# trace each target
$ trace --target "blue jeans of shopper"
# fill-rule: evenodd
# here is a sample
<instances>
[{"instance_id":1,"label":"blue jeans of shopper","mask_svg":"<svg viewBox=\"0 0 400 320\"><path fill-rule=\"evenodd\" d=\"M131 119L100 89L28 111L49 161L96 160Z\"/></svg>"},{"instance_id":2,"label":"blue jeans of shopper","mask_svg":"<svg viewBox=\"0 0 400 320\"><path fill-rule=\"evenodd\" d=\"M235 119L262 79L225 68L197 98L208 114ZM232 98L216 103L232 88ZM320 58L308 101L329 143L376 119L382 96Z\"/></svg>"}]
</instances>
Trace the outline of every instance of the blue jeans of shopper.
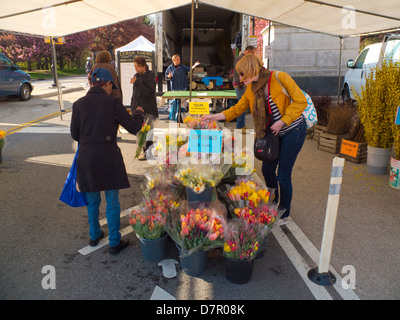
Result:
<instances>
[{"instance_id":1,"label":"blue jeans of shopper","mask_svg":"<svg viewBox=\"0 0 400 320\"><path fill-rule=\"evenodd\" d=\"M278 160L271 162L262 162L262 171L267 187L271 188L275 188L275 197L274 202L279 202L279 206L287 209L281 218L287 218L290 214L293 190L291 176L293 167L295 163L297 156L301 149L304 143L306 135L306 122L304 120L296 127L287 132L284 136L280 137L280 155ZM278 174L275 173L278 166ZM278 181L279 183L279 189L278 186Z\"/></svg>"},{"instance_id":2,"label":"blue jeans of shopper","mask_svg":"<svg viewBox=\"0 0 400 320\"><path fill-rule=\"evenodd\" d=\"M245 117L247 112L247 108L245 112L244 112L237 118L236 129L242 129L244 126L245 128ZM235 88L236 95L238 99L239 100L240 100L244 93L246 89L246 86L242 87L244 88Z\"/></svg>"},{"instance_id":3,"label":"blue jeans of shopper","mask_svg":"<svg viewBox=\"0 0 400 320\"><path fill-rule=\"evenodd\" d=\"M106 190L105 195L107 204L106 209L106 214L107 222L109 230L109 245L113 247L113 246L117 246L120 242L121 237L120 230L120 213L119 190ZM88 212L89 232L90 239L93 240L97 239L101 234L101 230L99 222L99 210L101 199L100 192L85 192L88 203L87 208Z\"/></svg>"}]
</instances>

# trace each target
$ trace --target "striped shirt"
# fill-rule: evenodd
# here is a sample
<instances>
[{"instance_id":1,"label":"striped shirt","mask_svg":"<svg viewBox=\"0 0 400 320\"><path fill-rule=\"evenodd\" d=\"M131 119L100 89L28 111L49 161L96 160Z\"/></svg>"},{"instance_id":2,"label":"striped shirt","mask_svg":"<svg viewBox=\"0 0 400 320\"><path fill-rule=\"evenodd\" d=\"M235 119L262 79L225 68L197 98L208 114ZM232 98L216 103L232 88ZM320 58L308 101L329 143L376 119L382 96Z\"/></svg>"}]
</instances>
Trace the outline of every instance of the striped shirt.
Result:
<instances>
[{"instance_id":1,"label":"striped shirt","mask_svg":"<svg viewBox=\"0 0 400 320\"><path fill-rule=\"evenodd\" d=\"M271 97L271 95L268 96L271 109L272 119L272 123L274 123L281 119L282 117L279 110L277 106L274 102ZM288 126L284 124L278 134L280 136L284 136L288 131L297 126L302 122L303 118L302 114L300 117L295 120Z\"/></svg>"}]
</instances>

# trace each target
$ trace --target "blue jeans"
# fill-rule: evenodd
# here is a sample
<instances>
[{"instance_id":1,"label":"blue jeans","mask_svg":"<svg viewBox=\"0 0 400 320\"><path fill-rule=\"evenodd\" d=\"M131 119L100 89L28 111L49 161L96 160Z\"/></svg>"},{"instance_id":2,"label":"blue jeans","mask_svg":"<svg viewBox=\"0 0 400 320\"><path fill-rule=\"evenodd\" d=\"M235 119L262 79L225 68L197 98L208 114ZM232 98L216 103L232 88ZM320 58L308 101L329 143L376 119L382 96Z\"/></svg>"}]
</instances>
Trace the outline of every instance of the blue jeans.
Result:
<instances>
[{"instance_id":1,"label":"blue jeans","mask_svg":"<svg viewBox=\"0 0 400 320\"><path fill-rule=\"evenodd\" d=\"M237 118L236 129L242 129L244 126L245 128L245 117L247 112L247 108L245 112L244 112ZM246 86L242 87L244 88L235 88L235 90L238 100L240 100L246 90Z\"/></svg>"},{"instance_id":2,"label":"blue jeans","mask_svg":"<svg viewBox=\"0 0 400 320\"><path fill-rule=\"evenodd\" d=\"M296 127L287 132L284 136L280 137L280 155L278 160L271 162L262 162L262 171L267 187L271 188L275 188L275 197L274 202L279 202L279 206L287 209L281 218L285 218L290 215L291 203L293 191L291 178L292 170L296 160L297 156L301 149L304 143L306 135L306 124L305 119ZM278 167L278 174L276 175L277 165ZM278 186L278 181L279 183L279 189Z\"/></svg>"},{"instance_id":3,"label":"blue jeans","mask_svg":"<svg viewBox=\"0 0 400 320\"><path fill-rule=\"evenodd\" d=\"M171 108L170 113L168 118L173 121L178 121L179 108L180 108L181 103L181 99L173 99L171 103Z\"/></svg>"},{"instance_id":4,"label":"blue jeans","mask_svg":"<svg viewBox=\"0 0 400 320\"><path fill-rule=\"evenodd\" d=\"M107 222L109 230L109 246L117 246L120 242L121 237L120 230L120 209L119 194L119 190L106 190L105 195L107 203L106 210L106 214ZM101 230L99 222L99 208L101 200L100 192L85 192L88 203L87 207L88 213L89 231L89 235L91 240L96 240L101 234Z\"/></svg>"}]
</instances>

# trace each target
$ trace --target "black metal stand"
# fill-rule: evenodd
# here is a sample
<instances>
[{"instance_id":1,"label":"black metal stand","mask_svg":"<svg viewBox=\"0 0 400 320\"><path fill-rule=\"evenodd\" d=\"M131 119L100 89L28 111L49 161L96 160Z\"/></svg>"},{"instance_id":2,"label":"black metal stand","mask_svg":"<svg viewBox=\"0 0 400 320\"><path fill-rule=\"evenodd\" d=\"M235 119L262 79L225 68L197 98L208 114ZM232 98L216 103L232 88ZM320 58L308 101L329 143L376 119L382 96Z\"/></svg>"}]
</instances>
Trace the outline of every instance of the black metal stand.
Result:
<instances>
[{"instance_id":1,"label":"black metal stand","mask_svg":"<svg viewBox=\"0 0 400 320\"><path fill-rule=\"evenodd\" d=\"M336 277L329 271L326 273L319 273L318 271L318 267L314 269L312 269L308 272L308 276L311 281L319 285L324 286L332 286L336 281Z\"/></svg>"}]
</instances>

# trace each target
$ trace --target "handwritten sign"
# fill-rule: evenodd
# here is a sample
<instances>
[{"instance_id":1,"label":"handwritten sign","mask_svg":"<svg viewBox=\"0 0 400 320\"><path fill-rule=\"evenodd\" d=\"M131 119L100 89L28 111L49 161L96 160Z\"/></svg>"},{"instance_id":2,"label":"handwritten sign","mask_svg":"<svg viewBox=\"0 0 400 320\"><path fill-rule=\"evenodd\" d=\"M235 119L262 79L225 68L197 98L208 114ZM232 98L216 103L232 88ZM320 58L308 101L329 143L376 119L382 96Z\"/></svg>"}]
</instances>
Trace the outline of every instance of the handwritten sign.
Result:
<instances>
[{"instance_id":1,"label":"handwritten sign","mask_svg":"<svg viewBox=\"0 0 400 320\"><path fill-rule=\"evenodd\" d=\"M221 153L222 143L222 131L214 130L190 130L188 152L211 153Z\"/></svg>"},{"instance_id":2,"label":"handwritten sign","mask_svg":"<svg viewBox=\"0 0 400 320\"><path fill-rule=\"evenodd\" d=\"M400 106L397 107L397 112L395 120L395 124L398 125L400 125Z\"/></svg>"},{"instance_id":3,"label":"handwritten sign","mask_svg":"<svg viewBox=\"0 0 400 320\"><path fill-rule=\"evenodd\" d=\"M340 153L356 158L357 156L357 155L359 144L348 140L343 139L342 142L341 149Z\"/></svg>"},{"instance_id":4,"label":"handwritten sign","mask_svg":"<svg viewBox=\"0 0 400 320\"><path fill-rule=\"evenodd\" d=\"M189 113L193 115L196 115L209 114L209 103L207 102L189 102Z\"/></svg>"}]
</instances>

